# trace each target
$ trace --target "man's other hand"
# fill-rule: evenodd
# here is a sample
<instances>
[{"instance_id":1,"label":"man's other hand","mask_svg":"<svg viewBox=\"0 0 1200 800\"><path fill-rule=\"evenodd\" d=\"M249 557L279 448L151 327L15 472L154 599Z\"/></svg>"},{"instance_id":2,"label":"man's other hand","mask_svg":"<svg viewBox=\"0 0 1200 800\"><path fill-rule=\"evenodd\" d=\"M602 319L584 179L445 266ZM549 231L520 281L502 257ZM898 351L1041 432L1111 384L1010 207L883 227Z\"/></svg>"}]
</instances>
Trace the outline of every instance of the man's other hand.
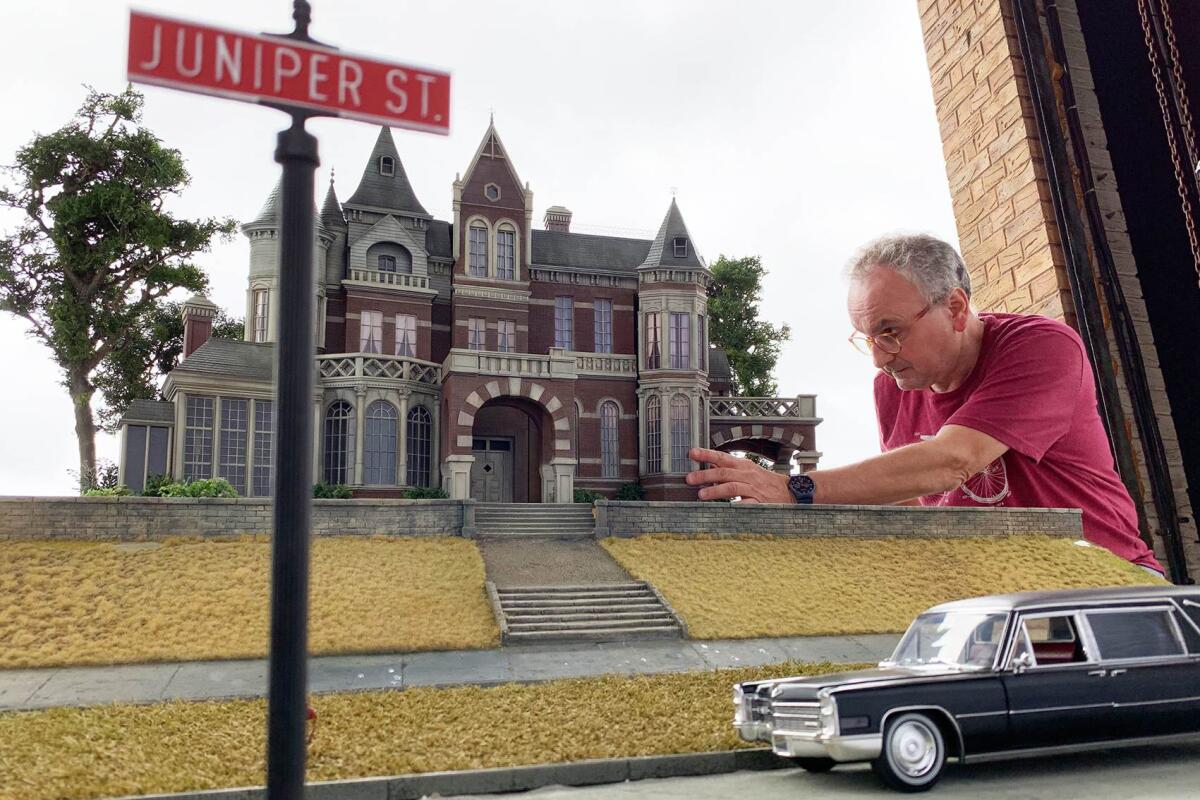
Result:
<instances>
[{"instance_id":1,"label":"man's other hand","mask_svg":"<svg viewBox=\"0 0 1200 800\"><path fill-rule=\"evenodd\" d=\"M700 500L728 499L738 496L746 503L793 503L794 499L787 485L789 476L767 470L750 460L714 450L701 448L691 448L688 455L691 460L711 465L715 468L690 472L686 477L686 482L693 486L714 484L701 489L698 494Z\"/></svg>"}]
</instances>

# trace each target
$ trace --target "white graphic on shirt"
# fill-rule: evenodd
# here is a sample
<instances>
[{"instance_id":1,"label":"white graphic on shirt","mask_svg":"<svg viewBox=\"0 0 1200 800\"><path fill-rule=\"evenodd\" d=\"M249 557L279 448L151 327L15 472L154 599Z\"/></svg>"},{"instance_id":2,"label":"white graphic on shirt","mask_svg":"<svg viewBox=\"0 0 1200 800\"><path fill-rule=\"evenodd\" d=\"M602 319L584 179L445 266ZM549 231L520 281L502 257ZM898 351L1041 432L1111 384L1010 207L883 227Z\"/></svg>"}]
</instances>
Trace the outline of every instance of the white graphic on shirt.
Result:
<instances>
[{"instance_id":1,"label":"white graphic on shirt","mask_svg":"<svg viewBox=\"0 0 1200 800\"><path fill-rule=\"evenodd\" d=\"M989 464L985 469L973 475L957 488L941 494L938 505L947 505L954 491L960 491L962 495L975 502L986 505L998 505L1009 495L1010 489L1003 455ZM918 435L922 441L927 441L936 437L929 435Z\"/></svg>"}]
</instances>

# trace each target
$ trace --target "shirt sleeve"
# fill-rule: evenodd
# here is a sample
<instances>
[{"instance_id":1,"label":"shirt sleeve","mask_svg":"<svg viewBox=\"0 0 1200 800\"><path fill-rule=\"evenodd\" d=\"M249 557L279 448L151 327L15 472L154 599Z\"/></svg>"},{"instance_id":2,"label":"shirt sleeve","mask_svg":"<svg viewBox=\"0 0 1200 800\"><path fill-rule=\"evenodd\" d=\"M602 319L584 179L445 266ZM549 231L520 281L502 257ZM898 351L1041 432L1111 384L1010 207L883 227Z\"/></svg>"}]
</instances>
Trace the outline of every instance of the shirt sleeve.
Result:
<instances>
[{"instance_id":1,"label":"shirt sleeve","mask_svg":"<svg viewBox=\"0 0 1200 800\"><path fill-rule=\"evenodd\" d=\"M1047 325L1025 328L997 341L983 366L985 371L979 383L966 400L945 423L971 428L991 436L1016 451L1038 462L1075 422L1083 381L1091 376L1080 342L1066 331Z\"/></svg>"}]
</instances>

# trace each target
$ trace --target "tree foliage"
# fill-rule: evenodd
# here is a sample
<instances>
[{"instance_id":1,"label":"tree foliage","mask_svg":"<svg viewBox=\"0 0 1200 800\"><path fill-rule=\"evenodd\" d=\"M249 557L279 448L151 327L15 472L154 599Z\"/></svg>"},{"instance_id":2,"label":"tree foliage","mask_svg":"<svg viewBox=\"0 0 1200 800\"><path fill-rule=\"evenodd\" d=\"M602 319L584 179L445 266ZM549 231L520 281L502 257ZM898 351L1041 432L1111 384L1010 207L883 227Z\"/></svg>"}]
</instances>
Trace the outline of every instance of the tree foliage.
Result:
<instances>
[{"instance_id":1,"label":"tree foliage","mask_svg":"<svg viewBox=\"0 0 1200 800\"><path fill-rule=\"evenodd\" d=\"M0 190L0 203L22 214L17 230L0 238L0 308L22 318L31 326L30 335L47 346L59 367L73 403L82 489L95 474L93 399L96 373L122 348L153 308L173 290L204 291L208 280L191 258L207 249L214 236L233 234L233 220L180 220L165 209L165 202L190 182L179 151L165 146L141 124L142 95L129 88L117 95L91 90L73 120L52 133L38 134L16 153L15 163L8 169L12 182Z\"/></svg>"},{"instance_id":2,"label":"tree foliage","mask_svg":"<svg viewBox=\"0 0 1200 800\"><path fill-rule=\"evenodd\" d=\"M730 364L734 394L742 396L774 396L778 390L773 374L782 344L790 338L790 328L787 323L777 326L758 319L758 306L761 300L762 280L766 272L758 256L731 259L722 255L711 266L713 280L709 290L708 307L711 341L725 350Z\"/></svg>"}]
</instances>

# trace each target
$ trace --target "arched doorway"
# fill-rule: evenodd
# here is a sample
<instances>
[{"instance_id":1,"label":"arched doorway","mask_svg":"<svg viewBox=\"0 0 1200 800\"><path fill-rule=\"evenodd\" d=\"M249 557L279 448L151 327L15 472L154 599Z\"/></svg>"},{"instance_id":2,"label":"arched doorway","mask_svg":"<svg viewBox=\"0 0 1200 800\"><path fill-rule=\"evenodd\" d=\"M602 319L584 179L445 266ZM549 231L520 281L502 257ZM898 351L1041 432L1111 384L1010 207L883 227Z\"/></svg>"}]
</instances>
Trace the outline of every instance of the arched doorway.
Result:
<instances>
[{"instance_id":1,"label":"arched doorway","mask_svg":"<svg viewBox=\"0 0 1200 800\"><path fill-rule=\"evenodd\" d=\"M553 452L552 419L541 405L531 400L513 396L503 396L485 402L475 415L472 432L471 498L481 502L543 503L543 473L548 471Z\"/></svg>"}]
</instances>

